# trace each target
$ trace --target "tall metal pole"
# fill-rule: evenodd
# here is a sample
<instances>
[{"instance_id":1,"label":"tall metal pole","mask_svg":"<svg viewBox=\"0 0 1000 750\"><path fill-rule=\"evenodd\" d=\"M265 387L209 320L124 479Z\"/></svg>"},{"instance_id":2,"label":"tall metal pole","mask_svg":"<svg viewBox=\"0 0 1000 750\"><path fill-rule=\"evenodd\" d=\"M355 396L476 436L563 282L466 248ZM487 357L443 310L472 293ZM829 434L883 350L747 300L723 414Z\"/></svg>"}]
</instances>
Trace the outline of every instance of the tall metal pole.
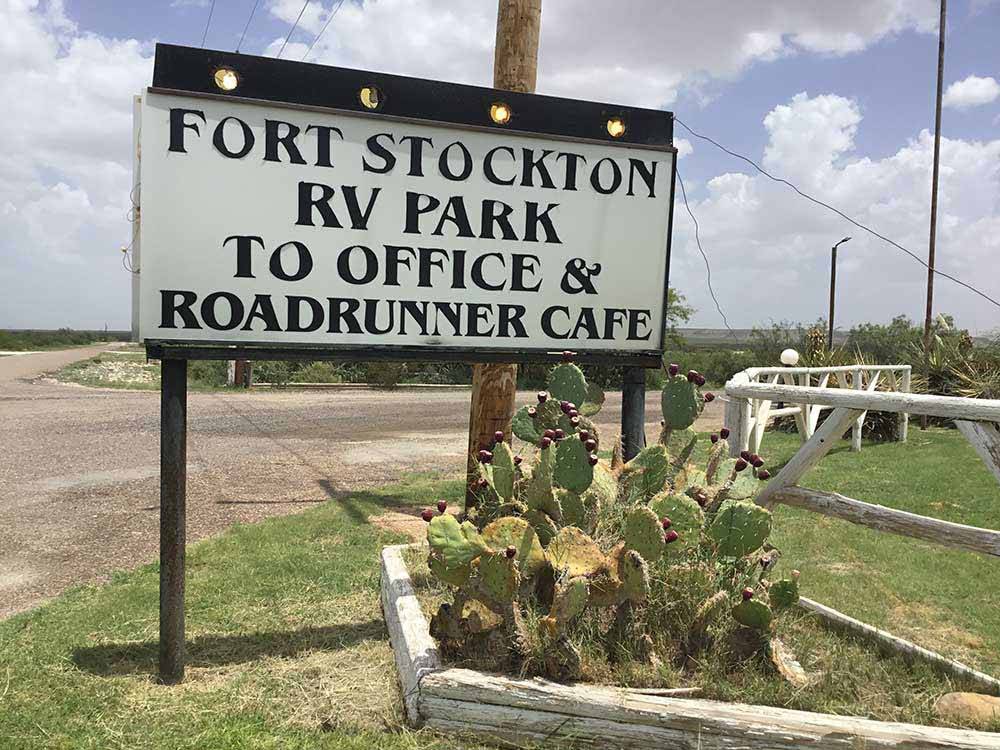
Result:
<instances>
[{"instance_id":1,"label":"tall metal pole","mask_svg":"<svg viewBox=\"0 0 1000 750\"><path fill-rule=\"evenodd\" d=\"M830 280L829 303L828 338L827 347L828 351L832 351L833 346L835 303L836 272L838 243L832 247L831 258L831 269Z\"/></svg>"},{"instance_id":2,"label":"tall metal pole","mask_svg":"<svg viewBox=\"0 0 1000 750\"><path fill-rule=\"evenodd\" d=\"M930 368L931 329L933 306L933 289L935 261L939 171L942 106L945 44L946 10L946 0L941 0L940 7L938 59L934 145L932 174L931 207L929 238L927 287L924 329L924 371L925 381L929 386ZM928 422L925 414L921 419L921 428L926 429Z\"/></svg>"},{"instance_id":3,"label":"tall metal pole","mask_svg":"<svg viewBox=\"0 0 1000 750\"><path fill-rule=\"evenodd\" d=\"M494 73L494 87L505 90L531 93L535 90L541 14L541 0L499 0L495 46ZM476 501L470 487L477 477L475 456L480 448L492 445L495 431L503 431L510 440L511 420L515 409L517 364L478 364L473 367L473 376L467 461L467 505Z\"/></svg>"}]
</instances>

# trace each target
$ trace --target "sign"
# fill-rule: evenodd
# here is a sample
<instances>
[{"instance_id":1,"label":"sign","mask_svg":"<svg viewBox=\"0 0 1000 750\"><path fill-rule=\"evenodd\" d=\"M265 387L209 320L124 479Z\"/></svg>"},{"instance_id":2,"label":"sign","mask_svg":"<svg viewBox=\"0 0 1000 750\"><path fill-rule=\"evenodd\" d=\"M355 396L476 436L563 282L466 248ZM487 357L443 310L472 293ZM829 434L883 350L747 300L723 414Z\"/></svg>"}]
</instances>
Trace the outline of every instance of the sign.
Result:
<instances>
[{"instance_id":1,"label":"sign","mask_svg":"<svg viewBox=\"0 0 1000 750\"><path fill-rule=\"evenodd\" d=\"M142 96L139 151L141 155L138 308L139 336L148 344L209 344L358 351L462 351L473 361L477 352L577 352L659 357L663 341L675 157L669 113L640 110L162 45L158 46L154 86ZM326 106L318 105L315 92L326 90Z\"/></svg>"}]
</instances>

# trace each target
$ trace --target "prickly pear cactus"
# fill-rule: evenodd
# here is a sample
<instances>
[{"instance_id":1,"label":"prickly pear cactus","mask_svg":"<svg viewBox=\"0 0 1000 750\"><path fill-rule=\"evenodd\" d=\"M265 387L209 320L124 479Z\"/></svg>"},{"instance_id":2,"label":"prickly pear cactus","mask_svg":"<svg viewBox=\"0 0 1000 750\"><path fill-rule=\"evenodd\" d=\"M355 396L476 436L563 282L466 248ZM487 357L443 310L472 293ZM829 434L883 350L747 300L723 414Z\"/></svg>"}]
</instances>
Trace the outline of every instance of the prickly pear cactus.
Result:
<instances>
[{"instance_id":1,"label":"prickly pear cactus","mask_svg":"<svg viewBox=\"0 0 1000 750\"><path fill-rule=\"evenodd\" d=\"M521 579L516 562L507 556L504 551L484 555L479 559L478 568L479 585L484 595L495 604L502 605L513 601Z\"/></svg>"},{"instance_id":2,"label":"prickly pear cactus","mask_svg":"<svg viewBox=\"0 0 1000 750\"><path fill-rule=\"evenodd\" d=\"M572 577L597 575L606 564L606 558L596 543L578 528L568 526L561 529L547 546L547 557L554 570Z\"/></svg>"},{"instance_id":3,"label":"prickly pear cactus","mask_svg":"<svg viewBox=\"0 0 1000 750\"><path fill-rule=\"evenodd\" d=\"M556 587L550 614L557 624L563 627L582 613L588 603L589 595L589 583L586 577L578 576L566 580Z\"/></svg>"},{"instance_id":4,"label":"prickly pear cactus","mask_svg":"<svg viewBox=\"0 0 1000 750\"><path fill-rule=\"evenodd\" d=\"M645 561L639 553L634 550L626 550L620 557L618 569L618 574L621 581L621 594L624 599L633 603L640 603L648 597L650 583L648 568Z\"/></svg>"},{"instance_id":5,"label":"prickly pear cactus","mask_svg":"<svg viewBox=\"0 0 1000 750\"><path fill-rule=\"evenodd\" d=\"M571 363L564 363L557 366L550 372L547 382L547 389L556 401L567 401L575 405L582 405L588 398L588 386L583 372L575 365Z\"/></svg>"},{"instance_id":6,"label":"prickly pear cactus","mask_svg":"<svg viewBox=\"0 0 1000 750\"><path fill-rule=\"evenodd\" d=\"M534 576L545 564L545 554L535 531L528 522L521 518L505 517L492 522L483 529L481 537L491 550L502 551L512 547L516 552L515 559L521 572L528 577Z\"/></svg>"},{"instance_id":7,"label":"prickly pear cactus","mask_svg":"<svg viewBox=\"0 0 1000 750\"><path fill-rule=\"evenodd\" d=\"M742 625L758 630L765 631L769 629L772 621L772 613L770 608L763 602L756 599L748 599L741 602L734 607L732 611L733 618Z\"/></svg>"},{"instance_id":8,"label":"prickly pear cactus","mask_svg":"<svg viewBox=\"0 0 1000 750\"><path fill-rule=\"evenodd\" d=\"M638 552L646 563L653 563L660 559L664 550L664 535L660 519L650 507L638 506L626 516L623 529L623 533L626 549Z\"/></svg>"},{"instance_id":9,"label":"prickly pear cactus","mask_svg":"<svg viewBox=\"0 0 1000 750\"><path fill-rule=\"evenodd\" d=\"M762 546L771 530L771 513L751 502L743 501L728 501L722 505L707 529L707 535L716 545L720 557L739 558L757 550Z\"/></svg>"},{"instance_id":10,"label":"prickly pear cactus","mask_svg":"<svg viewBox=\"0 0 1000 750\"><path fill-rule=\"evenodd\" d=\"M796 578L776 580L771 584L768 590L768 594L771 606L775 610L785 609L795 605L799 599L799 591L798 582Z\"/></svg>"},{"instance_id":11,"label":"prickly pear cactus","mask_svg":"<svg viewBox=\"0 0 1000 750\"><path fill-rule=\"evenodd\" d=\"M670 521L669 529L675 530L678 536L675 544L686 550L694 549L699 544L705 520L705 515L698 503L685 495L672 493L667 491L656 496L651 503L650 508L654 514L661 522L665 519Z\"/></svg>"},{"instance_id":12,"label":"prickly pear cactus","mask_svg":"<svg viewBox=\"0 0 1000 750\"><path fill-rule=\"evenodd\" d=\"M431 519L428 529L428 540L432 555L441 561L443 565L452 570L470 563L484 553L488 551L488 547L475 527L468 521L460 524L453 515L443 514Z\"/></svg>"},{"instance_id":13,"label":"prickly pear cactus","mask_svg":"<svg viewBox=\"0 0 1000 750\"><path fill-rule=\"evenodd\" d=\"M677 374L668 378L663 388L661 396L662 413L666 427L673 430L683 430L691 426L701 413L704 407L704 402L694 382L681 375Z\"/></svg>"},{"instance_id":14,"label":"prickly pear cactus","mask_svg":"<svg viewBox=\"0 0 1000 750\"><path fill-rule=\"evenodd\" d=\"M625 464L619 476L619 482L625 497L631 500L648 500L666 488L673 473L673 463L664 445L654 444L644 448L630 461Z\"/></svg>"},{"instance_id":15,"label":"prickly pear cactus","mask_svg":"<svg viewBox=\"0 0 1000 750\"><path fill-rule=\"evenodd\" d=\"M557 446L553 480L558 486L579 493L586 491L590 487L594 473L594 468L584 442L574 436L561 440Z\"/></svg>"}]
</instances>

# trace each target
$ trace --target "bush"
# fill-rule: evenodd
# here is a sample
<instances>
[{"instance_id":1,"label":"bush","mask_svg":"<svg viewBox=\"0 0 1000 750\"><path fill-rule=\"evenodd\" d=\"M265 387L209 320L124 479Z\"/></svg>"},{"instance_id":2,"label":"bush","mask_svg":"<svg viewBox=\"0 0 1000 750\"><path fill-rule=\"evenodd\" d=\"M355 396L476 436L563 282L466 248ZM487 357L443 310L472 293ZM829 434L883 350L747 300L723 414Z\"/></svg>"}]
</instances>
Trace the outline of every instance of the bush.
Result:
<instances>
[{"instance_id":1,"label":"bush","mask_svg":"<svg viewBox=\"0 0 1000 750\"><path fill-rule=\"evenodd\" d=\"M343 381L342 377L337 368L333 363L322 361L316 361L303 365L292 377L293 381L299 383L339 383Z\"/></svg>"},{"instance_id":2,"label":"bush","mask_svg":"<svg viewBox=\"0 0 1000 750\"><path fill-rule=\"evenodd\" d=\"M191 360L188 365L188 377L192 385L206 387L222 387L227 385L228 375L228 362L221 360Z\"/></svg>"},{"instance_id":3,"label":"bush","mask_svg":"<svg viewBox=\"0 0 1000 750\"><path fill-rule=\"evenodd\" d=\"M384 389L395 389L403 380L407 371L407 364L402 362L395 362L388 361L368 363L366 367L366 382L371 386Z\"/></svg>"},{"instance_id":4,"label":"bush","mask_svg":"<svg viewBox=\"0 0 1000 750\"><path fill-rule=\"evenodd\" d=\"M283 387L287 385L291 378L293 370L293 363L282 361L258 361L253 363L253 381L256 383L267 383L277 387Z\"/></svg>"}]
</instances>

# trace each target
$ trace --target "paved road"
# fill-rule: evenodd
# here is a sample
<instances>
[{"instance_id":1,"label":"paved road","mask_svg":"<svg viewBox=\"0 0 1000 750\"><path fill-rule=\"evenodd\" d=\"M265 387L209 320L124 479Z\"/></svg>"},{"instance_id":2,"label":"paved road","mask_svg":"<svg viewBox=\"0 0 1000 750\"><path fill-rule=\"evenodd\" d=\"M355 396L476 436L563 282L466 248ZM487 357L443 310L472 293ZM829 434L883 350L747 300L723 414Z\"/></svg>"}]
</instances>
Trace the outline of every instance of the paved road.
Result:
<instances>
[{"instance_id":1,"label":"paved road","mask_svg":"<svg viewBox=\"0 0 1000 750\"><path fill-rule=\"evenodd\" d=\"M0 358L0 617L34 606L74 584L102 579L112 571L152 561L157 555L158 511L158 393L95 389L59 384L36 376L102 351L100 346L80 349ZM463 390L377 392L366 391L193 393L189 398L188 539L193 541L221 531L229 525L292 512L332 499L343 503L349 491L382 483L407 470L456 469L462 466L469 394ZM607 435L617 434L621 395L611 394L598 422ZM657 434L659 409L653 394L646 412L657 420L647 426L648 435ZM715 401L711 422L722 412Z\"/></svg>"}]
</instances>

